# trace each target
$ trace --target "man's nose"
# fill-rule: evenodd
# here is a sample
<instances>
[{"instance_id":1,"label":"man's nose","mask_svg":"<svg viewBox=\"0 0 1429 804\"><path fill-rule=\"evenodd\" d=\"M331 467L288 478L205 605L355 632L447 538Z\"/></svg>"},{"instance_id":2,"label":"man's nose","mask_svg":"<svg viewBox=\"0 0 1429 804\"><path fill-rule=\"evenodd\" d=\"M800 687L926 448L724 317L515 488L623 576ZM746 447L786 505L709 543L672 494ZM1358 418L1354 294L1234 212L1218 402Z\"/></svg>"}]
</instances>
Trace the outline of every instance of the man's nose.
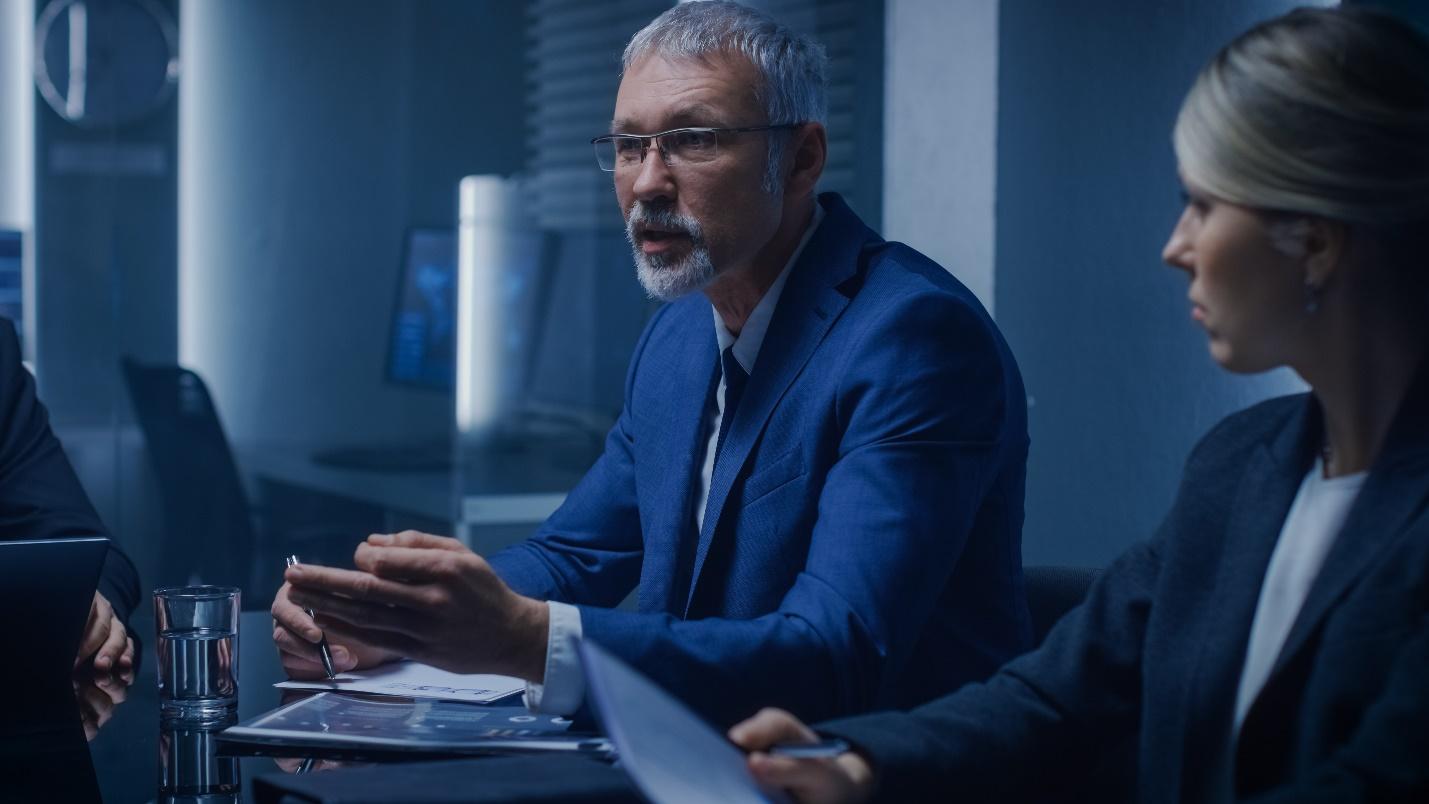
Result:
<instances>
[{"instance_id":1,"label":"man's nose","mask_svg":"<svg viewBox=\"0 0 1429 804\"><path fill-rule=\"evenodd\" d=\"M676 187L673 175L667 165L657 143L652 142L644 154L644 158L636 170L635 180L632 189L635 197L640 200L647 201L659 198L675 198Z\"/></svg>"}]
</instances>

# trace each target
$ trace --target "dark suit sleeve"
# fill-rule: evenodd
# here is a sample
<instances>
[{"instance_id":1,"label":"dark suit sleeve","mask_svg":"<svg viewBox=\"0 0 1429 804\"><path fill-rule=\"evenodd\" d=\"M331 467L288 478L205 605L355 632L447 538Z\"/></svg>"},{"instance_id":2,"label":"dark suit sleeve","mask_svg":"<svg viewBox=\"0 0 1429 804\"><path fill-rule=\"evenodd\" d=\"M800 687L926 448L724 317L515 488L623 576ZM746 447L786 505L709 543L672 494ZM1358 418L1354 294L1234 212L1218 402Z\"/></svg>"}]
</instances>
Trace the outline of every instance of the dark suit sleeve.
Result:
<instances>
[{"instance_id":1,"label":"dark suit sleeve","mask_svg":"<svg viewBox=\"0 0 1429 804\"><path fill-rule=\"evenodd\" d=\"M49 424L47 413L36 396L34 379L23 365L13 323L0 318L0 539L9 540L109 536L91 505ZM138 577L133 565L112 541L97 588L125 621L139 600Z\"/></svg>"},{"instance_id":2,"label":"dark suit sleeve","mask_svg":"<svg viewBox=\"0 0 1429 804\"><path fill-rule=\"evenodd\" d=\"M1417 631L1409 636L1391 671L1389 679L1379 697L1371 704L1348 742L1333 753L1328 761L1303 776L1298 784L1272 790L1251 800L1257 804L1295 804L1409 801L1429 801L1429 614L1422 618Z\"/></svg>"},{"instance_id":3,"label":"dark suit sleeve","mask_svg":"<svg viewBox=\"0 0 1429 804\"><path fill-rule=\"evenodd\" d=\"M906 713L889 712L835 721L815 727L821 732L845 738L870 760L879 780L879 801L921 800L931 791L942 791L951 801L1039 800L1074 787L1099 765L1100 754L1134 739L1139 713L1142 646L1159 565L1155 541L1132 549L1113 564L1091 590L1088 601L1061 620L1039 649L1009 663L989 681L967 686L955 693Z\"/></svg>"}]
</instances>

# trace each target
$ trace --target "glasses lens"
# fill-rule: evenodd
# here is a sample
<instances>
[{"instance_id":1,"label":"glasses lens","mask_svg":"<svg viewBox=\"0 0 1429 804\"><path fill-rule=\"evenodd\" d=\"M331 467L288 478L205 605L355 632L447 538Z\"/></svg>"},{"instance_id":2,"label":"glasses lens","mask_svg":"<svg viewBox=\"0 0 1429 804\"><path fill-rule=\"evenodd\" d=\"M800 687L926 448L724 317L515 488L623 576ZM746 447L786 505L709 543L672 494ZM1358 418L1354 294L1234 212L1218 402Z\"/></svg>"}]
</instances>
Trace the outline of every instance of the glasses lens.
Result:
<instances>
[{"instance_id":1,"label":"glasses lens","mask_svg":"<svg viewBox=\"0 0 1429 804\"><path fill-rule=\"evenodd\" d=\"M639 165L642 161L643 153L643 141L641 137L633 136L612 135L595 140L595 147L598 163L602 169L608 172Z\"/></svg>"},{"instance_id":2,"label":"glasses lens","mask_svg":"<svg viewBox=\"0 0 1429 804\"><path fill-rule=\"evenodd\" d=\"M711 161L716 157L717 137L713 131L687 130L677 130L664 135L661 139L662 150L670 163L696 164Z\"/></svg>"},{"instance_id":3,"label":"glasses lens","mask_svg":"<svg viewBox=\"0 0 1429 804\"><path fill-rule=\"evenodd\" d=\"M616 156L616 147L613 141L608 138L594 140L594 148L598 164L601 170L611 172L615 170Z\"/></svg>"}]
</instances>

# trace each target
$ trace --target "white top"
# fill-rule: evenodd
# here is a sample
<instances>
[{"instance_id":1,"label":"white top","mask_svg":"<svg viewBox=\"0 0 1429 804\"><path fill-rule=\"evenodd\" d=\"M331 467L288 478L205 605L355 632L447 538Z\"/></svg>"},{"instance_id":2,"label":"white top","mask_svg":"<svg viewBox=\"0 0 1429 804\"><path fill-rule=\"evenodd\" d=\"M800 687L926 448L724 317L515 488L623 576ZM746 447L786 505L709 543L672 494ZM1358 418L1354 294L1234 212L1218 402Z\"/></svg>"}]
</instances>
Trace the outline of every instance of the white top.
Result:
<instances>
[{"instance_id":1,"label":"white top","mask_svg":"<svg viewBox=\"0 0 1429 804\"><path fill-rule=\"evenodd\" d=\"M1264 686L1311 588L1367 476L1365 472L1328 479L1324 477L1322 461L1317 460L1303 481L1284 523L1267 568L1255 613L1235 705L1234 733L1238 735L1249 708Z\"/></svg>"},{"instance_id":2,"label":"white top","mask_svg":"<svg viewBox=\"0 0 1429 804\"><path fill-rule=\"evenodd\" d=\"M574 713L583 702L585 685L575 645L583 634L579 610L574 605L548 600L549 615L548 645L543 684L527 683L525 701L528 708L537 713L563 715ZM717 310L711 305L718 347L716 365L720 365L718 354L732 344L734 357L747 374L751 374L766 333L790 271L826 214L816 202L813 216L798 245L775 280L750 314L737 338L729 332ZM716 392L716 404L706 416L705 430L708 434L701 467L695 512L696 533L701 531L711 483L717 442L725 404L726 382L722 374Z\"/></svg>"}]
</instances>

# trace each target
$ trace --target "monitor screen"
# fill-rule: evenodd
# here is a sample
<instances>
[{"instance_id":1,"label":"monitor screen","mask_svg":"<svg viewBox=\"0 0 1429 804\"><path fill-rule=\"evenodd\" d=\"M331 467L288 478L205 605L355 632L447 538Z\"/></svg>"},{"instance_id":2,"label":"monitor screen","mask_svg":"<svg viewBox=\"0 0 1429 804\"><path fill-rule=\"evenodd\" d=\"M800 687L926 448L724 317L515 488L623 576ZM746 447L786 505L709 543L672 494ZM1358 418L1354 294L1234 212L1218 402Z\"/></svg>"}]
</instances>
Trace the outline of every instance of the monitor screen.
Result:
<instances>
[{"instance_id":1,"label":"monitor screen","mask_svg":"<svg viewBox=\"0 0 1429 804\"><path fill-rule=\"evenodd\" d=\"M23 234L18 231L0 229L0 315L12 321L17 333L23 337Z\"/></svg>"},{"instance_id":2,"label":"monitor screen","mask_svg":"<svg viewBox=\"0 0 1429 804\"><path fill-rule=\"evenodd\" d=\"M404 250L396 301L389 337L387 368L387 379L392 382L446 391L454 389L456 317L456 239L453 230L415 229L408 233Z\"/></svg>"}]
</instances>

